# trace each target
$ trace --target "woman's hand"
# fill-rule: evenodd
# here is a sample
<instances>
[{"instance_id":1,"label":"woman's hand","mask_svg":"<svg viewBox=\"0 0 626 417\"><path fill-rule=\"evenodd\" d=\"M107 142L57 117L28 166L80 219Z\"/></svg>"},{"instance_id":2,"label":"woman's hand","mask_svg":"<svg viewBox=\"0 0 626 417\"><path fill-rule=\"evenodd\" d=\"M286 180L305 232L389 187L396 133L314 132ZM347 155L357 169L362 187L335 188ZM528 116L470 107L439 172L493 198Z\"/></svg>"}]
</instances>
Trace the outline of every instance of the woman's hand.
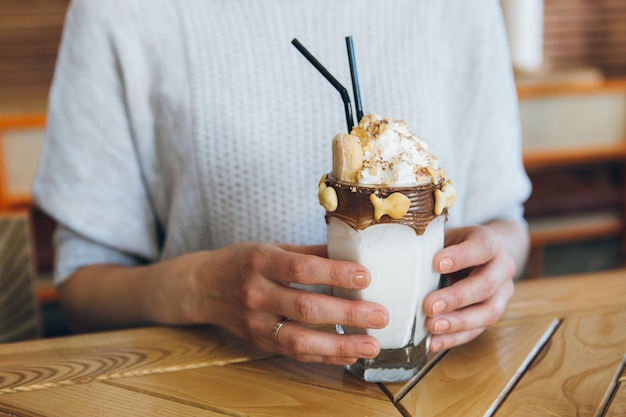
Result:
<instances>
[{"instance_id":1,"label":"woman's hand","mask_svg":"<svg viewBox=\"0 0 626 417\"><path fill-rule=\"evenodd\" d=\"M254 243L243 243L212 251L195 252L144 266L127 266L107 264L87 266L76 271L60 288L63 311L68 322L75 330L88 331L154 324L186 325L193 324L217 324L262 349L305 361L344 365L355 362L359 358L373 358L379 353L380 345L376 339L367 335L339 335L334 332L316 329L315 325L341 325L359 328L384 328L390 319L384 306L362 300L352 301L291 287L290 284L334 286L360 290L371 284L368 270L358 264L326 259L326 246L278 246ZM274 326L284 318L289 318L277 333Z\"/></svg>"},{"instance_id":2,"label":"woman's hand","mask_svg":"<svg viewBox=\"0 0 626 417\"><path fill-rule=\"evenodd\" d=\"M445 248L435 256L434 266L448 281L449 286L438 290L428 295L423 306L427 316L426 326L432 334L430 351L435 352L450 348L468 342L478 336L487 327L496 323L502 315L508 301L514 293L513 279L516 271L516 260L519 267L524 263L527 246L527 235L522 226L506 221L499 221L487 225L452 229L446 231Z\"/></svg>"},{"instance_id":3,"label":"woman's hand","mask_svg":"<svg viewBox=\"0 0 626 417\"><path fill-rule=\"evenodd\" d=\"M309 325L328 324L338 324L360 328L384 328L390 319L384 307L374 303L363 301L352 301L291 287L292 283L306 285L326 285L352 289L363 289L371 283L369 273L363 266L353 263L326 259L326 246L280 247L268 244L246 243L207 253L194 254L196 267L185 300L187 316L180 321L192 323L215 323L266 351L272 351L306 362L319 362L342 365L355 362L357 358L373 358L379 353L380 345L375 338L365 335L341 335L313 328ZM272 340L275 324L284 317L290 318L280 329L277 340Z\"/></svg>"},{"instance_id":4,"label":"woman's hand","mask_svg":"<svg viewBox=\"0 0 626 417\"><path fill-rule=\"evenodd\" d=\"M371 283L369 273L363 266L353 263L326 259L325 246L276 246L267 244L243 243L218 250L192 253L144 266L94 265L78 269L60 288L62 307L69 324L76 330L98 330L152 324L217 324L266 351L271 351L303 361L336 364L349 364L360 358L373 358L381 351L377 339L367 335L342 335L316 329L315 325L326 324L362 328L385 328L390 317L383 306L362 300L352 301L291 287L290 284L337 286L350 289L363 289ZM450 278L451 285L427 296L424 307L428 317L427 326L433 334L431 351L446 349L471 340L499 319L513 291L514 258L519 266L525 260L527 232L513 222L500 221L484 226L448 230L446 237L446 247L434 259L436 269ZM277 338L273 338L276 324L285 317L291 319L282 326Z\"/></svg>"}]
</instances>

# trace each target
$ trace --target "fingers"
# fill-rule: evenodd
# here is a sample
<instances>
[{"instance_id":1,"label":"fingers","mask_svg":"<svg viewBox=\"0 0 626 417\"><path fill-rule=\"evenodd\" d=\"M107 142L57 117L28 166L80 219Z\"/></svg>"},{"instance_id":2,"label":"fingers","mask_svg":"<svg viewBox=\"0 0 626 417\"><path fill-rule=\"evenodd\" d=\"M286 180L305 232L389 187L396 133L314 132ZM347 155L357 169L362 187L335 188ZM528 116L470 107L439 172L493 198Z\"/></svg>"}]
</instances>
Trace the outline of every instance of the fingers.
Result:
<instances>
[{"instance_id":1,"label":"fingers","mask_svg":"<svg viewBox=\"0 0 626 417\"><path fill-rule=\"evenodd\" d=\"M485 328L495 324L503 314L507 303L514 291L513 278L515 271L515 266L511 257L504 251L498 234L485 227L472 227L452 231L446 239L450 245L438 253L434 260L435 266L440 272L451 276L453 284L438 290L426 296L423 307L427 316L426 326L432 335L431 344L431 351L439 351L470 341L481 333ZM460 276L464 279L453 279Z\"/></svg>"},{"instance_id":2,"label":"fingers","mask_svg":"<svg viewBox=\"0 0 626 417\"><path fill-rule=\"evenodd\" d=\"M497 278L502 269L499 264L506 263L506 259L502 261L495 260L492 264L485 266L477 273L446 288L436 291L427 297L424 305L427 315L426 327L433 335L431 342L431 351L435 352L453 347L471 340L480 334L485 328L496 324L502 315L514 291L513 279L502 280Z\"/></svg>"},{"instance_id":3,"label":"fingers","mask_svg":"<svg viewBox=\"0 0 626 417\"><path fill-rule=\"evenodd\" d=\"M514 288L513 282L508 280L494 296L481 303L470 306L462 309L428 318L426 322L426 326L433 336L431 343L431 351L438 351L449 348L468 341L472 339L482 332L485 328L496 324L506 308L506 304L513 294Z\"/></svg>"},{"instance_id":4,"label":"fingers","mask_svg":"<svg viewBox=\"0 0 626 417\"><path fill-rule=\"evenodd\" d=\"M315 256L289 252L270 245L257 245L250 249L243 263L246 270L244 274L248 279L243 280L240 287L235 292L243 311L258 312L269 312L287 317L300 322L311 324L338 324L359 328L384 328L390 319L385 307L375 303L359 300L348 300L288 286L291 282L301 284L324 284L359 289L369 286L369 274L365 268L357 264L349 262L333 261Z\"/></svg>"},{"instance_id":5,"label":"fingers","mask_svg":"<svg viewBox=\"0 0 626 417\"><path fill-rule=\"evenodd\" d=\"M477 227L479 226L451 230L446 236L446 248L439 252L434 259L434 268L442 274L446 274L455 272L472 267L485 264L495 257L497 253L501 248L501 241L499 235L488 227Z\"/></svg>"},{"instance_id":6,"label":"fingers","mask_svg":"<svg viewBox=\"0 0 626 417\"><path fill-rule=\"evenodd\" d=\"M378 341L373 337L365 335L340 335L324 331L312 329L295 321L287 321L281 327L276 339L277 344L272 340L273 332L263 339L266 346L260 346L270 350L277 351L281 354L303 362L313 362L340 365L352 364L359 358L372 358L378 355L380 348Z\"/></svg>"},{"instance_id":7,"label":"fingers","mask_svg":"<svg viewBox=\"0 0 626 417\"><path fill-rule=\"evenodd\" d=\"M326 258L328 257L327 249L327 245L297 245L281 244L277 246L287 251L291 252L303 254L313 255Z\"/></svg>"},{"instance_id":8,"label":"fingers","mask_svg":"<svg viewBox=\"0 0 626 417\"><path fill-rule=\"evenodd\" d=\"M433 353L438 352L455 347L468 342L472 340L481 334L484 330L484 327L479 329L474 329L469 331L438 335L432 335L431 340L430 348L429 352Z\"/></svg>"},{"instance_id":9,"label":"fingers","mask_svg":"<svg viewBox=\"0 0 626 417\"><path fill-rule=\"evenodd\" d=\"M220 293L226 301L225 305L232 310L232 314L222 314L226 318L223 325L239 336L268 351L274 351L301 361L345 365L362 358L376 357L380 349L378 341L367 335L343 335L311 329L310 324L339 324L355 328L383 328L388 324L389 316L385 308L378 304L361 300L349 300L292 287L291 283L309 285L313 284L337 286L352 289L361 289L369 286L370 278L367 269L356 263L330 260L319 256L325 254L325 246L295 247L280 247L262 244L240 244L233 249L234 257L230 265L237 268L234 275L238 284L230 286ZM291 320L277 326L281 317L287 317ZM272 339L276 332L277 343Z\"/></svg>"},{"instance_id":10,"label":"fingers","mask_svg":"<svg viewBox=\"0 0 626 417\"><path fill-rule=\"evenodd\" d=\"M245 311L270 312L301 322L311 324L340 324L346 326L360 328L383 328L388 324L389 314L384 307L376 303L359 300L348 300L341 298L317 293L301 289L287 287L267 281L259 286L243 289L240 293L240 301Z\"/></svg>"},{"instance_id":11,"label":"fingers","mask_svg":"<svg viewBox=\"0 0 626 417\"><path fill-rule=\"evenodd\" d=\"M440 268L441 273L452 273L473 267L466 278L455 282L450 286L431 293L426 297L424 305L427 315L431 317L463 308L489 299L499 292L503 285L512 285L512 278L515 273L515 266L511 257L504 251L496 234L487 228L469 228L464 241L440 251L435 258L435 264L441 266L442 260L446 268Z\"/></svg>"},{"instance_id":12,"label":"fingers","mask_svg":"<svg viewBox=\"0 0 626 417\"><path fill-rule=\"evenodd\" d=\"M300 253L284 250L272 245L257 245L249 251L242 265L245 270L250 273L255 273L286 284L294 283L306 285L325 285L353 289L359 289L366 288L370 283L370 276L366 268L358 264L350 262L331 260L318 256L320 254L325 254L325 248L321 246L299 247Z\"/></svg>"},{"instance_id":13,"label":"fingers","mask_svg":"<svg viewBox=\"0 0 626 417\"><path fill-rule=\"evenodd\" d=\"M315 324L340 324L346 326L360 328L383 328L388 324L389 318L388 313L384 307L375 303L357 300L350 301L337 297L320 294L300 289L286 288L277 288L277 295L269 299L270 305L264 307L269 311L273 311L300 322Z\"/></svg>"},{"instance_id":14,"label":"fingers","mask_svg":"<svg viewBox=\"0 0 626 417\"><path fill-rule=\"evenodd\" d=\"M424 303L424 309L428 317L433 317L465 308L492 298L501 291L503 286L512 287L512 278L507 279L503 270L507 269L509 260L505 258L495 260L491 263L474 271L466 278L457 282L452 285L433 292L426 297Z\"/></svg>"}]
</instances>

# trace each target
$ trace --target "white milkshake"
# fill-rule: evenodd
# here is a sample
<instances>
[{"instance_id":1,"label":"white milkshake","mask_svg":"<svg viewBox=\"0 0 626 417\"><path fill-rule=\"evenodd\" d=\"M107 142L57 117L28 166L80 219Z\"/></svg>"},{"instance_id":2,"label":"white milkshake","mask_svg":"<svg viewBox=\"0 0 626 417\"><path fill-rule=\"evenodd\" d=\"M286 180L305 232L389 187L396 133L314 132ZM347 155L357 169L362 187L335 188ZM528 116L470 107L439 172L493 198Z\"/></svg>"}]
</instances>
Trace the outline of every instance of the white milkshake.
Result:
<instances>
[{"instance_id":1,"label":"white milkshake","mask_svg":"<svg viewBox=\"0 0 626 417\"><path fill-rule=\"evenodd\" d=\"M384 382L404 380L414 375L425 362L428 346L428 334L424 326L425 317L422 307L424 297L438 287L439 275L433 270L433 256L443 247L444 225L448 208L454 204L455 192L435 156L429 153L425 142L410 132L404 122L385 119L375 115L367 115L351 133L337 135L333 141L333 171L320 180L319 199L325 208L328 227L328 250L330 258L357 262L368 268L372 277L371 285L365 290L334 289L334 294L344 298L374 301L385 306L390 314L389 325L383 329L358 329L338 327L338 331L348 333L366 333L377 338L381 345L381 354L373 360L361 360L347 368L368 382Z\"/></svg>"},{"instance_id":2,"label":"white milkshake","mask_svg":"<svg viewBox=\"0 0 626 417\"><path fill-rule=\"evenodd\" d=\"M425 318L421 304L425 295L437 289L439 282L439 275L432 269L432 260L436 252L443 248L443 218L439 217L429 225L424 235L418 236L408 227L397 224L383 224L370 227L362 232L356 231L340 220L331 217L328 226L329 254L332 259L348 260L362 264L369 270L373 278L371 285L363 290L348 290L337 288L333 290L334 294L343 298L375 301L385 306L389 312L390 320L388 326L383 329L357 329L377 338L382 349L393 349L405 347L412 340L420 341L428 334L423 325ZM356 329L346 329L345 333L353 333Z\"/></svg>"}]
</instances>

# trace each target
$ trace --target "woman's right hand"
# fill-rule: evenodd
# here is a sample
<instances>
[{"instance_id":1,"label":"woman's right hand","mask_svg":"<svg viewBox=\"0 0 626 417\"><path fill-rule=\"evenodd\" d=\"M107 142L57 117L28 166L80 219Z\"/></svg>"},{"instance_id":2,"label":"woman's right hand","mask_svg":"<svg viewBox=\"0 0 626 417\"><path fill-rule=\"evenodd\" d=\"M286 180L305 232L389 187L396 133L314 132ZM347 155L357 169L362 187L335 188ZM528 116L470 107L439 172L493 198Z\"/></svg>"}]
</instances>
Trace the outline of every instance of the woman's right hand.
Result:
<instances>
[{"instance_id":1,"label":"woman's right hand","mask_svg":"<svg viewBox=\"0 0 626 417\"><path fill-rule=\"evenodd\" d=\"M327 324L363 328L383 328L388 324L389 316L385 308L378 304L360 300L352 301L293 287L289 284L334 286L351 289L361 289L369 286L370 278L367 268L355 263L326 259L326 246L277 246L268 244L242 243L215 251L193 253L179 258L195 266L183 281L171 276L170 285L178 281L177 297L169 300L180 305L180 315L175 321L186 324L201 323L217 324L266 351L271 351L305 362L319 362L342 365L352 363L358 358L373 358L379 353L380 346L376 338L366 335L342 335L314 328L309 325ZM284 317L291 319L281 327L276 343L273 339L274 326Z\"/></svg>"}]
</instances>

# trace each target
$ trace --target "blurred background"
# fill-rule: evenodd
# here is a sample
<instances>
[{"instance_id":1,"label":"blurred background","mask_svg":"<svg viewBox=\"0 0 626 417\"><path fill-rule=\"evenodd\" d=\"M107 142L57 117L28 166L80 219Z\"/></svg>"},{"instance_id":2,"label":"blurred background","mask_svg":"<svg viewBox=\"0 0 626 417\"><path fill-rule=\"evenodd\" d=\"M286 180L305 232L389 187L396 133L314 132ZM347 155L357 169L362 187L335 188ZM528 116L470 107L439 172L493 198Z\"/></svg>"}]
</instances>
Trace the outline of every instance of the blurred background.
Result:
<instances>
[{"instance_id":1,"label":"blurred background","mask_svg":"<svg viewBox=\"0 0 626 417\"><path fill-rule=\"evenodd\" d=\"M624 267L626 259L626 84L626 0L501 0L517 83L523 132L524 162L533 183L533 194L525 206L531 232L531 256L524 279L547 279L553 276ZM56 291L51 282L54 257L51 241L55 223L31 203L30 188L38 162L46 120L47 95L51 82L65 14L69 0L0 0L0 342L66 334L67 330L60 316Z\"/></svg>"}]
</instances>

